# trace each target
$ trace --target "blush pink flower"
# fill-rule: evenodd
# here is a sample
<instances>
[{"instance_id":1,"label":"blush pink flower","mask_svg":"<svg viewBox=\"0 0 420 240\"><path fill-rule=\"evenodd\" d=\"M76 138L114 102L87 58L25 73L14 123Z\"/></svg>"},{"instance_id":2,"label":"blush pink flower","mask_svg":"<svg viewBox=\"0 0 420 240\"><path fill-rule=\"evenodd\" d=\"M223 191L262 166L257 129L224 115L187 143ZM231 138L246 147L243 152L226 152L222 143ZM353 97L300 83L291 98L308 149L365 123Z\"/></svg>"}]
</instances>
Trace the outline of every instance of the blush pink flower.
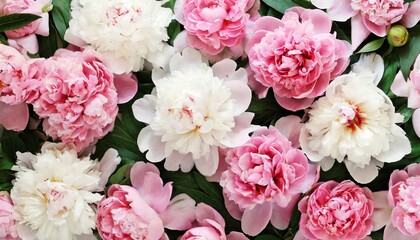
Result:
<instances>
[{"instance_id":1,"label":"blush pink flower","mask_svg":"<svg viewBox=\"0 0 420 240\"><path fill-rule=\"evenodd\" d=\"M316 166L308 164L308 160L302 151L292 147L292 143L275 128L271 127L269 128L262 128L254 132L249 141L242 146L232 149L227 153L226 160L228 164L228 170L222 173L220 184L223 188L226 206L233 217L241 221L242 225L242 229L246 234L254 236L261 232L267 225L269 220L274 227L281 229L286 229L289 223L292 212L299 195L309 189L318 180L318 170ZM255 221L255 216L259 217L258 221Z\"/></svg>"},{"instance_id":2,"label":"blush pink flower","mask_svg":"<svg viewBox=\"0 0 420 240\"><path fill-rule=\"evenodd\" d=\"M333 181L324 182L317 187L313 193L303 198L298 205L298 210L302 213L300 221L300 229L295 238L295 239L303 239L314 240L318 239L339 240L356 240L363 239L370 234L373 227L372 217L374 208L372 192L367 187L362 188L347 180L340 183Z\"/></svg>"},{"instance_id":3,"label":"blush pink flower","mask_svg":"<svg viewBox=\"0 0 420 240\"><path fill-rule=\"evenodd\" d=\"M420 186L420 164L416 163L408 165L404 170L395 170L391 175L389 183L388 201L392 208L391 221L385 228L384 237L385 240L398 239L420 239L420 194L418 190Z\"/></svg>"},{"instance_id":4,"label":"blush pink flower","mask_svg":"<svg viewBox=\"0 0 420 240\"><path fill-rule=\"evenodd\" d=\"M223 56L237 58L243 55L244 47L243 42L245 35L245 30L249 19L259 16L257 11L250 11L254 4L259 5L259 0L223 0L219 1L213 0L177 0L174 10L176 19L184 26L185 30L179 34L175 42L175 46L180 45L187 45L200 50L203 54L212 56L220 54L224 52Z\"/></svg>"},{"instance_id":5,"label":"blush pink flower","mask_svg":"<svg viewBox=\"0 0 420 240\"><path fill-rule=\"evenodd\" d=\"M10 240L17 239L19 238L17 232L17 222L13 215L13 203L8 193L3 191L1 192L0 193L0 239L5 240Z\"/></svg>"},{"instance_id":6,"label":"blush pink flower","mask_svg":"<svg viewBox=\"0 0 420 240\"><path fill-rule=\"evenodd\" d=\"M31 78L30 70L26 60L18 51L11 47L1 44L0 45L0 122L6 129L20 131L24 129L28 123L29 117L28 107L26 102L37 97L36 90L39 85L39 82Z\"/></svg>"},{"instance_id":7,"label":"blush pink flower","mask_svg":"<svg viewBox=\"0 0 420 240\"><path fill-rule=\"evenodd\" d=\"M418 0L410 5L403 0L331 0L327 1L323 0L312 0L311 2L317 7L323 9L327 9L327 12L333 21L345 21L351 18L351 28L352 48L354 50L372 33L380 37L386 36L391 25L401 20L401 24L409 28L413 27L420 19L418 12L420 9L420 2Z\"/></svg>"},{"instance_id":8,"label":"blush pink flower","mask_svg":"<svg viewBox=\"0 0 420 240\"><path fill-rule=\"evenodd\" d=\"M408 97L408 107L415 110L412 117L412 121L415 132L420 138L420 54L415 62L412 70L407 81L406 82L401 71L397 74L391 86L392 92L398 96L403 97Z\"/></svg>"},{"instance_id":9,"label":"blush pink flower","mask_svg":"<svg viewBox=\"0 0 420 240\"><path fill-rule=\"evenodd\" d=\"M195 226L187 231L180 239L181 240L209 239L226 240L249 240L246 236L241 233L237 232L232 232L226 236L225 229L225 222L222 216L218 212L208 205L201 203L197 205L195 212L196 219Z\"/></svg>"},{"instance_id":10,"label":"blush pink flower","mask_svg":"<svg viewBox=\"0 0 420 240\"><path fill-rule=\"evenodd\" d=\"M49 28L48 24L49 20L48 13L43 11L52 9L51 0L4 0L3 10L2 8L3 15L7 15L15 13L25 13L37 15L41 17L40 19L36 20L21 28L14 30L10 30L5 32L5 33L9 40L14 40L20 46L21 46L30 53L37 53L39 48L37 39L36 34L44 36L49 36Z\"/></svg>"},{"instance_id":11,"label":"blush pink flower","mask_svg":"<svg viewBox=\"0 0 420 240\"><path fill-rule=\"evenodd\" d=\"M63 49L59 49L54 56L46 60L42 59L35 62L33 67L38 69L36 77L41 81L42 85L39 89L39 98L32 102L35 112L39 117L44 119L43 126L45 133L55 139L59 139L65 143L74 143L78 151L80 151L92 144L109 132L113 127L118 110L117 101L118 103L117 93L114 83L114 76L90 51L78 52L73 52Z\"/></svg>"},{"instance_id":12,"label":"blush pink flower","mask_svg":"<svg viewBox=\"0 0 420 240\"><path fill-rule=\"evenodd\" d=\"M170 200L172 193L172 184L167 182L164 186L159 171L153 164L138 162L132 167L130 175L133 187L121 185L112 185L108 192L108 197L101 202L98 207L97 226L100 235L104 240L135 239L144 239L148 240L161 239L164 233L164 227L173 230L186 230L191 228L195 218L195 201L185 194L180 194Z\"/></svg>"},{"instance_id":13,"label":"blush pink flower","mask_svg":"<svg viewBox=\"0 0 420 240\"><path fill-rule=\"evenodd\" d=\"M306 108L313 102L314 98L324 93L330 81L343 72L349 64L350 46L347 42L336 39L335 34L330 34L332 23L327 14L319 10L312 10L295 7L287 10L282 19L278 19L271 17L262 17L255 22L251 39L247 44L246 51L249 58L249 64L250 84L259 97L265 97L269 88L273 88L276 99L282 107L294 111Z\"/></svg>"}]
</instances>

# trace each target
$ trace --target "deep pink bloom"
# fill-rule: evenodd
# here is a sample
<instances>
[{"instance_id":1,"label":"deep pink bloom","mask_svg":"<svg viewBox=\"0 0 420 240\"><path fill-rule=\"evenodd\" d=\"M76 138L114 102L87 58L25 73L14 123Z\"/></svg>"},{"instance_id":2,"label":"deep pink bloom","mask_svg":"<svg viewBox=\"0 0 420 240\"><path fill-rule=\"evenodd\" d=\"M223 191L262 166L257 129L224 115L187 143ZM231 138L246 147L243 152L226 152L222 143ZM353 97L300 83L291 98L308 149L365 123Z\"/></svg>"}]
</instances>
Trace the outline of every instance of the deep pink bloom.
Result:
<instances>
[{"instance_id":1,"label":"deep pink bloom","mask_svg":"<svg viewBox=\"0 0 420 240\"><path fill-rule=\"evenodd\" d=\"M174 9L177 20L184 25L185 31L178 36L175 45L184 45L186 41L190 47L196 48L206 55L215 55L220 54L224 51L223 56L237 58L243 55L244 46L243 42L245 34L245 30L249 19L253 17L259 16L257 11L250 11L254 4L259 4L259 0L223 0L219 1L213 0L178 0Z\"/></svg>"},{"instance_id":2,"label":"deep pink bloom","mask_svg":"<svg viewBox=\"0 0 420 240\"><path fill-rule=\"evenodd\" d=\"M118 110L117 101L118 101L116 89L114 85L114 75L94 56L93 52L88 51L80 52L72 52L65 49L61 49L56 52L54 56L48 59L40 59L32 64L32 68L37 69L36 77L43 83L39 90L39 98L32 102L35 111L39 117L44 119L43 126L46 134L65 143L74 143L79 152L107 134L113 127Z\"/></svg>"},{"instance_id":3,"label":"deep pink bloom","mask_svg":"<svg viewBox=\"0 0 420 240\"><path fill-rule=\"evenodd\" d=\"M404 0L331 0L327 1L323 0L314 0L310 1L318 8L327 9L327 12L333 21L345 21L351 18L351 35L353 51L369 36L370 32L381 37L386 36L391 25L403 19L401 23L407 27L412 27L417 23L420 18L418 13L419 3L413 3L410 8L415 7L408 12L409 4L404 2ZM407 11L407 16L403 17Z\"/></svg>"},{"instance_id":4,"label":"deep pink bloom","mask_svg":"<svg viewBox=\"0 0 420 240\"><path fill-rule=\"evenodd\" d=\"M17 222L15 218L13 216L13 203L8 193L6 192L0 192L0 239L5 240L10 240L17 239L19 238L17 232Z\"/></svg>"},{"instance_id":5,"label":"deep pink bloom","mask_svg":"<svg viewBox=\"0 0 420 240\"><path fill-rule=\"evenodd\" d=\"M157 167L150 163L138 162L132 166L130 176L133 187L117 185L112 185L108 192L108 197L99 204L97 222L97 228L102 238L106 240L121 239L144 239L148 240L159 239L163 236L164 227L173 230L185 230L190 229L195 218L195 201L185 194L180 194L176 196L171 200L172 190L172 184L167 182L164 186Z\"/></svg>"},{"instance_id":6,"label":"deep pink bloom","mask_svg":"<svg viewBox=\"0 0 420 240\"><path fill-rule=\"evenodd\" d=\"M291 142L285 137L274 127L270 127L269 129L265 128L255 131L250 140L245 144L239 147L232 149L227 153L226 160L229 166L227 171L223 172L220 182L224 192L226 206L233 217L242 221L242 230L247 234L254 236L261 232L265 228L269 221L277 228L284 229L288 226L293 208L300 194L310 188L318 180L318 171L316 166L308 164L308 160L302 151L292 147ZM255 216L258 216L258 221L255 221Z\"/></svg>"},{"instance_id":7,"label":"deep pink bloom","mask_svg":"<svg viewBox=\"0 0 420 240\"><path fill-rule=\"evenodd\" d=\"M195 213L196 219L195 226L187 231L180 239L181 240L209 239L220 240L249 240L242 233L236 232L232 232L226 236L225 229L225 222L222 216L215 210L211 207L203 203L197 205Z\"/></svg>"},{"instance_id":8,"label":"deep pink bloom","mask_svg":"<svg viewBox=\"0 0 420 240\"><path fill-rule=\"evenodd\" d=\"M21 46L29 52L34 53L38 52L38 44L36 34L44 36L49 36L49 27L48 22L49 20L47 12L43 13L43 8L51 4L51 0L5 0L5 4L3 6L3 14L7 15L15 13L27 13L37 15L41 17L40 19L36 20L21 28L14 30L10 30L5 32L8 38L15 40L17 44Z\"/></svg>"},{"instance_id":9,"label":"deep pink bloom","mask_svg":"<svg viewBox=\"0 0 420 240\"><path fill-rule=\"evenodd\" d=\"M0 123L7 129L18 131L23 130L27 125L29 118L28 108L26 102L36 98L37 94L36 90L40 84L39 81L32 79L30 70L27 63L26 59L15 49L6 45L0 44Z\"/></svg>"},{"instance_id":10,"label":"deep pink bloom","mask_svg":"<svg viewBox=\"0 0 420 240\"><path fill-rule=\"evenodd\" d=\"M336 39L335 34L330 34L332 22L326 13L319 10L312 10L295 7L287 10L282 19L278 19L271 17L262 17L255 22L252 36L246 47L246 51L249 58L249 72L250 78L249 83L260 97L265 97L269 88L273 88L276 99L282 107L294 111L306 108L312 103L314 98L324 93L330 81L343 72L349 64L349 57L351 53L349 43Z\"/></svg>"},{"instance_id":11,"label":"deep pink bloom","mask_svg":"<svg viewBox=\"0 0 420 240\"><path fill-rule=\"evenodd\" d=\"M332 181L325 182L319 185L311 195L305 197L299 202L298 209L302 213L300 221L300 229L297 236L301 237L303 235L304 239L313 240L321 239L336 240L356 240L363 239L370 234L373 227L372 217L374 208L372 192L367 187L362 188L347 180L340 183Z\"/></svg>"},{"instance_id":12,"label":"deep pink bloom","mask_svg":"<svg viewBox=\"0 0 420 240\"><path fill-rule=\"evenodd\" d=\"M403 170L395 170L391 175L389 183L388 200L389 204L393 207L391 217L391 223L389 223L385 230L384 239L389 240L394 239L420 239L420 194L419 190L420 186L420 164L414 163L409 165ZM394 237L398 235L398 238Z\"/></svg>"}]
</instances>

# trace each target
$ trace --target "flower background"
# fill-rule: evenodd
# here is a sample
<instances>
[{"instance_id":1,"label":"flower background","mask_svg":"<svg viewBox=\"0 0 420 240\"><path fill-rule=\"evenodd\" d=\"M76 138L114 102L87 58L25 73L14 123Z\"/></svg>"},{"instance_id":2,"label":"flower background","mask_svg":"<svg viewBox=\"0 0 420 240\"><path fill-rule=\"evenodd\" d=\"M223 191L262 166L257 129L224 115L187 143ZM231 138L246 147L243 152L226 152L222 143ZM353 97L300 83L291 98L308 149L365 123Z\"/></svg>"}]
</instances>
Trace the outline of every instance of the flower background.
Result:
<instances>
[{"instance_id":1,"label":"flower background","mask_svg":"<svg viewBox=\"0 0 420 240\"><path fill-rule=\"evenodd\" d=\"M83 14L82 8L95 8L94 1L36 1L44 6L31 5L32 11L25 12L15 11L16 15L0 10L0 32L1 49L8 45L17 49L12 52L0 51L0 122L6 128L0 127L0 192L0 227L13 226L15 220L11 220L11 201L5 192L10 192L16 182L17 152L38 155L45 141L73 143L81 156L84 150L91 159L105 159L110 148L117 150L120 159L115 161L105 188L93 190L109 197L98 205L103 214L95 220L102 224L96 234L108 239L117 239L127 226L113 219L123 215L136 222L137 206L146 204L147 216L142 218L146 225L137 228L160 234L149 239L166 239L192 239L201 234L208 239L242 240L247 238L261 240L284 239L324 239L326 235L319 228L326 229L332 226L313 217L319 209L313 198L355 199L363 203L361 207L349 204L340 229L361 211L365 214L354 227L354 235L341 236L349 229L335 232L340 239L363 239L367 234L373 239L391 239L402 236L399 229L410 235L407 239L416 239L420 233L418 228L408 229L401 219L409 215L411 223L418 224L420 219L407 209L419 209L420 204L410 205L418 196L411 191L419 181L420 173L414 165L420 161L420 97L420 25L403 17L402 25L406 26L409 36L401 47L388 42L386 34L391 25L402 18L385 16L387 26L381 23L380 33L363 29L363 36L354 38L355 20L363 15L363 11L350 13L347 19L334 19L334 5L326 6L319 1L293 0L224 1L228 13L207 13L203 4L210 2L196 0L144 1L152 15L140 29L149 33L145 40L134 34L128 43L116 37L108 42L102 42L88 30L85 36L77 36L87 22L76 18ZM385 109L390 126L398 126L405 134L391 133L410 143L411 151L401 150L402 159L378 161L375 154L354 153L369 160L355 171L371 174L363 165L373 166L377 173L368 181L361 183L349 173L348 159L316 161L299 141L299 131L303 124L318 120L308 111L312 102L322 102L329 83L342 74L348 77L360 73L361 53L378 53L384 61L380 76L371 86L393 110ZM207 139L200 152L177 145L176 141L157 146L150 138L138 139L142 131L153 129L153 136L162 144L164 137L175 138L180 131L167 137L155 117L172 96L171 90L190 82L183 80L197 72L206 77L204 85L212 85L220 94L226 89L240 89L227 100L222 96L216 102L224 107L214 112L225 118L219 121L200 114L203 108L197 107L192 114L185 112L195 88L200 90L205 87L191 84L186 92L177 92L184 100L170 107L175 113L166 117L181 116L184 122L192 121L191 129L203 126L200 139ZM271 53L257 48L263 32L284 37L285 46L295 32L282 24L293 24L304 30L295 35L316 33L320 36L303 40L311 43L306 46L289 46L326 60L323 65L304 65L313 72L301 70L292 76L301 92L288 91L290 82L278 80L289 76L293 61L274 70L270 66L277 60L265 62L259 58ZM130 3L139 9L147 8L134 0L108 1L117 13L114 30L100 33L102 37L134 31L130 24L141 22L136 11L119 14ZM398 14L405 7L408 15L420 16L420 1L401 1ZM311 16L316 20L332 18L330 25L324 29L310 29ZM9 63L31 81L29 87L22 85L22 76L3 71ZM157 190L152 194L139 177L133 175L133 169L153 183ZM153 148L166 153L153 162L147 155ZM218 26L210 16L230 18L227 25ZM289 9L298 6L309 12L297 18ZM248 222L257 215L266 225L254 227ZM20 36L7 32L31 24ZM67 124L62 123L81 114L87 125L74 120ZM381 214L388 222L372 223L376 213ZM179 85L166 87L161 83L166 80L180 81ZM105 208L122 209L121 215L105 216L111 210ZM196 101L209 101L213 96L204 90L199 93L210 96ZM163 196L166 202L153 205L152 200ZM37 45L28 45L21 36L37 41ZM203 53L183 51L186 46L194 47ZM57 96L56 88L74 90ZM183 217L189 221L176 225L174 219ZM277 182L287 182L288 188L278 189ZM230 131L233 125L239 127L233 131L236 135L220 135ZM183 206L171 205L175 199L185 201ZM325 46L326 50L312 49L310 44ZM84 70L72 75L65 75L78 67ZM224 80L222 84L210 77L214 74ZM218 129L217 134L210 135L205 129ZM45 86L38 87L37 77L43 79ZM290 52L293 60L299 61L301 56ZM354 120L351 110L344 120ZM397 120L393 118L394 111L403 116ZM97 79L92 86L83 85L93 79ZM350 196L345 196L342 189L350 189ZM1 9L10 0L0 0ZM84 96L84 100L70 97L78 94ZM334 213L334 204L324 207ZM156 22L152 14L164 16ZM140 113L133 111L133 105L141 108ZM359 43L351 45L351 39L358 39ZM274 24L284 28L274 31ZM243 171L250 175L244 181ZM245 163L238 160L250 156ZM50 34L45 34L47 22ZM150 101L143 105L139 99ZM262 78L273 73L269 80ZM17 59L9 61L9 54ZM279 146L269 147L275 141ZM180 157L189 159L181 163ZM134 167L140 165L147 170Z\"/></svg>"}]
</instances>

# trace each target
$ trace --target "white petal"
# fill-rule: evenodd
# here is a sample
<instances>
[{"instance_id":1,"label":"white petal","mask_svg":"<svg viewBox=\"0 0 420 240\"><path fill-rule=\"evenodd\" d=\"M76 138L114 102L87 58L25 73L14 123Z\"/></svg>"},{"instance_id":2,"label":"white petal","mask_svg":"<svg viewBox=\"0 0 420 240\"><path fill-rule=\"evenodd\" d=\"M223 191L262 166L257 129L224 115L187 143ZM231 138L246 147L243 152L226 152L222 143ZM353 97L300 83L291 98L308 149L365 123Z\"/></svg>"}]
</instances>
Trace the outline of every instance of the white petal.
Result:
<instances>
[{"instance_id":1,"label":"white petal","mask_svg":"<svg viewBox=\"0 0 420 240\"><path fill-rule=\"evenodd\" d=\"M155 115L156 109L156 97L152 95L145 95L144 97L137 100L136 100L132 106L134 116L138 121L149 124L152 122Z\"/></svg>"},{"instance_id":2,"label":"white petal","mask_svg":"<svg viewBox=\"0 0 420 240\"><path fill-rule=\"evenodd\" d=\"M377 85L381 79L383 75L384 71L384 62L381 56L375 53L370 53L372 54L362 54L358 62L352 65L352 70L353 72L361 74L367 71L373 72L375 77L372 79L374 84Z\"/></svg>"},{"instance_id":3,"label":"white petal","mask_svg":"<svg viewBox=\"0 0 420 240\"><path fill-rule=\"evenodd\" d=\"M107 150L99 163L99 171L101 172L99 184L98 182L98 191L103 191L104 188L110 176L116 169L118 165L121 161L121 159L118 155L118 151L112 148L111 148Z\"/></svg>"},{"instance_id":4,"label":"white petal","mask_svg":"<svg viewBox=\"0 0 420 240\"><path fill-rule=\"evenodd\" d=\"M171 58L175 53L175 48L165 43L162 50L161 51L149 52L146 58L152 64L154 68L164 68L168 65Z\"/></svg>"},{"instance_id":5,"label":"white petal","mask_svg":"<svg viewBox=\"0 0 420 240\"><path fill-rule=\"evenodd\" d=\"M300 134L299 139L300 144L302 149L307 156L309 160L313 161L314 162L319 162L323 160L323 159L327 157L316 152L311 150L309 146L309 131L305 128L307 127L303 127Z\"/></svg>"},{"instance_id":6,"label":"white petal","mask_svg":"<svg viewBox=\"0 0 420 240\"><path fill-rule=\"evenodd\" d=\"M344 160L345 166L346 164L347 169L356 182L363 184L365 184L369 183L375 179L378 175L379 170L377 165L378 163L377 161L371 160L370 164L365 166L364 168L360 168L356 166L357 165L347 160Z\"/></svg>"},{"instance_id":7,"label":"white petal","mask_svg":"<svg viewBox=\"0 0 420 240\"><path fill-rule=\"evenodd\" d=\"M218 166L219 160L218 148L214 146L210 148L210 153L197 159L194 159L195 165L198 171L205 176L209 176L213 175L216 171Z\"/></svg>"},{"instance_id":8,"label":"white petal","mask_svg":"<svg viewBox=\"0 0 420 240\"><path fill-rule=\"evenodd\" d=\"M327 157L325 158L320 162L322 170L325 171L326 171L330 170L333 166L335 162L335 159L329 158L331 157Z\"/></svg>"},{"instance_id":9,"label":"white petal","mask_svg":"<svg viewBox=\"0 0 420 240\"><path fill-rule=\"evenodd\" d=\"M228 137L219 142L225 146L230 148L239 146L243 144L250 139L249 134L249 133L256 130L257 129L261 127L259 126L251 125L251 122L255 113L245 112L239 116L235 117L235 126L232 130L232 131L228 133Z\"/></svg>"},{"instance_id":10,"label":"white petal","mask_svg":"<svg viewBox=\"0 0 420 240\"><path fill-rule=\"evenodd\" d=\"M382 162L395 162L401 160L405 155L410 153L411 151L411 145L409 139L405 136L405 132L399 126L395 125L393 125L391 131L394 137L394 141L391 142L389 150L385 152L383 152L377 156L375 156L375 158Z\"/></svg>"},{"instance_id":11,"label":"white petal","mask_svg":"<svg viewBox=\"0 0 420 240\"><path fill-rule=\"evenodd\" d=\"M215 76L221 79L226 80L224 79L229 79L229 76L233 74L236 70L237 65L236 62L230 59L223 59L223 60L216 63L212 66L213 71Z\"/></svg>"},{"instance_id":12,"label":"white petal","mask_svg":"<svg viewBox=\"0 0 420 240\"><path fill-rule=\"evenodd\" d=\"M241 114L246 111L250 104L251 103L252 95L251 91L247 84L241 81L228 81L224 83L229 89L230 87L231 95L231 99L233 99L235 105L234 108L234 116L237 116Z\"/></svg>"}]
</instances>

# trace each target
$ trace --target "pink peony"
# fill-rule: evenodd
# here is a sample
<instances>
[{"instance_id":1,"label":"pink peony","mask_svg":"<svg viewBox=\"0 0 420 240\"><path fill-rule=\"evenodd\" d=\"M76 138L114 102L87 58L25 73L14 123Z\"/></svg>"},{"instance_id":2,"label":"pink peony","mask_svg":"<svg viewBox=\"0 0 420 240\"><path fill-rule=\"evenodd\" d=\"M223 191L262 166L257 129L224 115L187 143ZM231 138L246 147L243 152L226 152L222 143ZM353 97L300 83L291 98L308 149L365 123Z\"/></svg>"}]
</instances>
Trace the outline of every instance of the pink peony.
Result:
<instances>
[{"instance_id":1,"label":"pink peony","mask_svg":"<svg viewBox=\"0 0 420 240\"><path fill-rule=\"evenodd\" d=\"M226 160L229 165L228 170L222 173L220 184L223 188L226 206L232 216L242 222L242 230L247 234L254 236L261 232L267 225L270 220L274 227L281 229L286 229L289 223L293 208L301 192L306 192L317 180L318 176L317 166L308 164L308 160L302 151L292 147L292 143L275 128L271 126L269 129L263 128L255 131L250 140L245 144L231 150L227 153ZM258 216L258 222L254 221L256 216Z\"/></svg>"},{"instance_id":2,"label":"pink peony","mask_svg":"<svg viewBox=\"0 0 420 240\"><path fill-rule=\"evenodd\" d=\"M255 22L252 36L246 48L249 59L249 66L250 84L260 97L265 97L268 89L272 86L277 101L284 108L295 111L309 107L315 97L322 95L325 91L330 81L343 72L349 63L350 47L347 42L336 39L335 34L330 34L332 23L327 14L319 10L312 10L295 7L287 10L281 20L271 17L262 17Z\"/></svg>"},{"instance_id":3,"label":"pink peony","mask_svg":"<svg viewBox=\"0 0 420 240\"><path fill-rule=\"evenodd\" d=\"M18 131L23 130L27 125L29 118L28 108L26 102L37 97L36 90L40 83L30 77L30 71L27 63L25 59L18 51L11 47L0 44L0 123L7 129Z\"/></svg>"},{"instance_id":4,"label":"pink peony","mask_svg":"<svg viewBox=\"0 0 420 240\"><path fill-rule=\"evenodd\" d=\"M414 26L419 20L418 8L417 3L413 3L413 9L408 11L409 4L404 2L404 0L331 0L327 1L323 0L312 0L312 2L317 8L327 9L327 12L333 21L345 21L351 18L351 30L352 46L354 51L371 33L381 37L386 36L391 25L401 20L402 18L402 24L408 27ZM403 17L406 12L407 12L407 16Z\"/></svg>"},{"instance_id":5,"label":"pink peony","mask_svg":"<svg viewBox=\"0 0 420 240\"><path fill-rule=\"evenodd\" d=\"M0 239L5 240L19 239L17 232L17 223L12 213L13 211L13 203L8 193L3 191L1 192L0 193Z\"/></svg>"},{"instance_id":6,"label":"pink peony","mask_svg":"<svg viewBox=\"0 0 420 240\"><path fill-rule=\"evenodd\" d=\"M259 0L223 0L219 1L213 0L180 0L176 1L175 10L174 8L176 18L180 23L184 25L185 31L181 32L175 42L175 46L180 45L186 45L186 43L190 46L199 49L203 54L212 56L220 54L228 58L232 57L237 58L243 55L245 30L249 19L259 16L257 11L250 11L254 4L259 5Z\"/></svg>"},{"instance_id":7,"label":"pink peony","mask_svg":"<svg viewBox=\"0 0 420 240\"><path fill-rule=\"evenodd\" d=\"M104 240L125 239L144 239L148 240L159 239L163 236L164 227L173 230L186 230L192 227L192 223L195 218L195 201L185 194L176 195L171 201L170 199L172 192L172 184L168 183L164 185L159 175L159 170L152 164L141 162L137 162L132 168L130 175L133 187L117 185L112 185L108 192L108 197L99 204L97 220L97 226L99 233Z\"/></svg>"},{"instance_id":8,"label":"pink peony","mask_svg":"<svg viewBox=\"0 0 420 240\"><path fill-rule=\"evenodd\" d=\"M112 129L118 110L117 101L118 101L116 89L114 85L114 76L90 51L78 52L73 52L63 49L57 50L54 56L46 60L42 59L35 62L32 67L38 68L36 77L43 83L39 90L39 98L32 102L35 111L40 118L44 118L43 126L46 134L65 143L74 143L79 152L102 137Z\"/></svg>"},{"instance_id":9,"label":"pink peony","mask_svg":"<svg viewBox=\"0 0 420 240\"><path fill-rule=\"evenodd\" d=\"M391 175L389 183L388 200L389 204L393 207L391 217L391 222L386 226L384 234L384 240L401 239L420 239L420 193L418 190L420 187L420 164L414 163L409 165L403 170L395 170Z\"/></svg>"},{"instance_id":10,"label":"pink peony","mask_svg":"<svg viewBox=\"0 0 420 240\"><path fill-rule=\"evenodd\" d=\"M315 239L338 240L356 240L363 239L370 234L373 227L372 217L374 208L372 192L367 187L362 188L347 180L340 183L333 181L324 182L318 186L312 194L303 198L298 205L298 210L302 213L300 221L300 229L295 238L296 239L306 239L311 240Z\"/></svg>"},{"instance_id":11,"label":"pink peony","mask_svg":"<svg viewBox=\"0 0 420 240\"><path fill-rule=\"evenodd\" d=\"M36 34L44 36L49 36L49 29L48 22L49 20L47 12L44 12L44 10L48 10L52 7L51 0L4 0L3 10L3 14L6 15L16 13L27 13L37 15L42 17L19 29L6 31L5 33L9 39L15 40L17 44L21 46L30 53L37 53L39 48L36 36Z\"/></svg>"},{"instance_id":12,"label":"pink peony","mask_svg":"<svg viewBox=\"0 0 420 240\"><path fill-rule=\"evenodd\" d=\"M420 138L420 54L415 61L413 69L410 73L408 81L405 80L401 71L397 74L391 86L392 92L398 96L403 97L408 97L408 107L415 110L412 117L412 121L415 132Z\"/></svg>"},{"instance_id":13,"label":"pink peony","mask_svg":"<svg viewBox=\"0 0 420 240\"><path fill-rule=\"evenodd\" d=\"M209 239L220 240L249 240L242 233L236 232L232 232L226 236L225 229L225 222L222 216L216 211L211 207L203 203L197 205L195 213L196 217L195 227L188 230L180 239L181 240Z\"/></svg>"}]
</instances>

